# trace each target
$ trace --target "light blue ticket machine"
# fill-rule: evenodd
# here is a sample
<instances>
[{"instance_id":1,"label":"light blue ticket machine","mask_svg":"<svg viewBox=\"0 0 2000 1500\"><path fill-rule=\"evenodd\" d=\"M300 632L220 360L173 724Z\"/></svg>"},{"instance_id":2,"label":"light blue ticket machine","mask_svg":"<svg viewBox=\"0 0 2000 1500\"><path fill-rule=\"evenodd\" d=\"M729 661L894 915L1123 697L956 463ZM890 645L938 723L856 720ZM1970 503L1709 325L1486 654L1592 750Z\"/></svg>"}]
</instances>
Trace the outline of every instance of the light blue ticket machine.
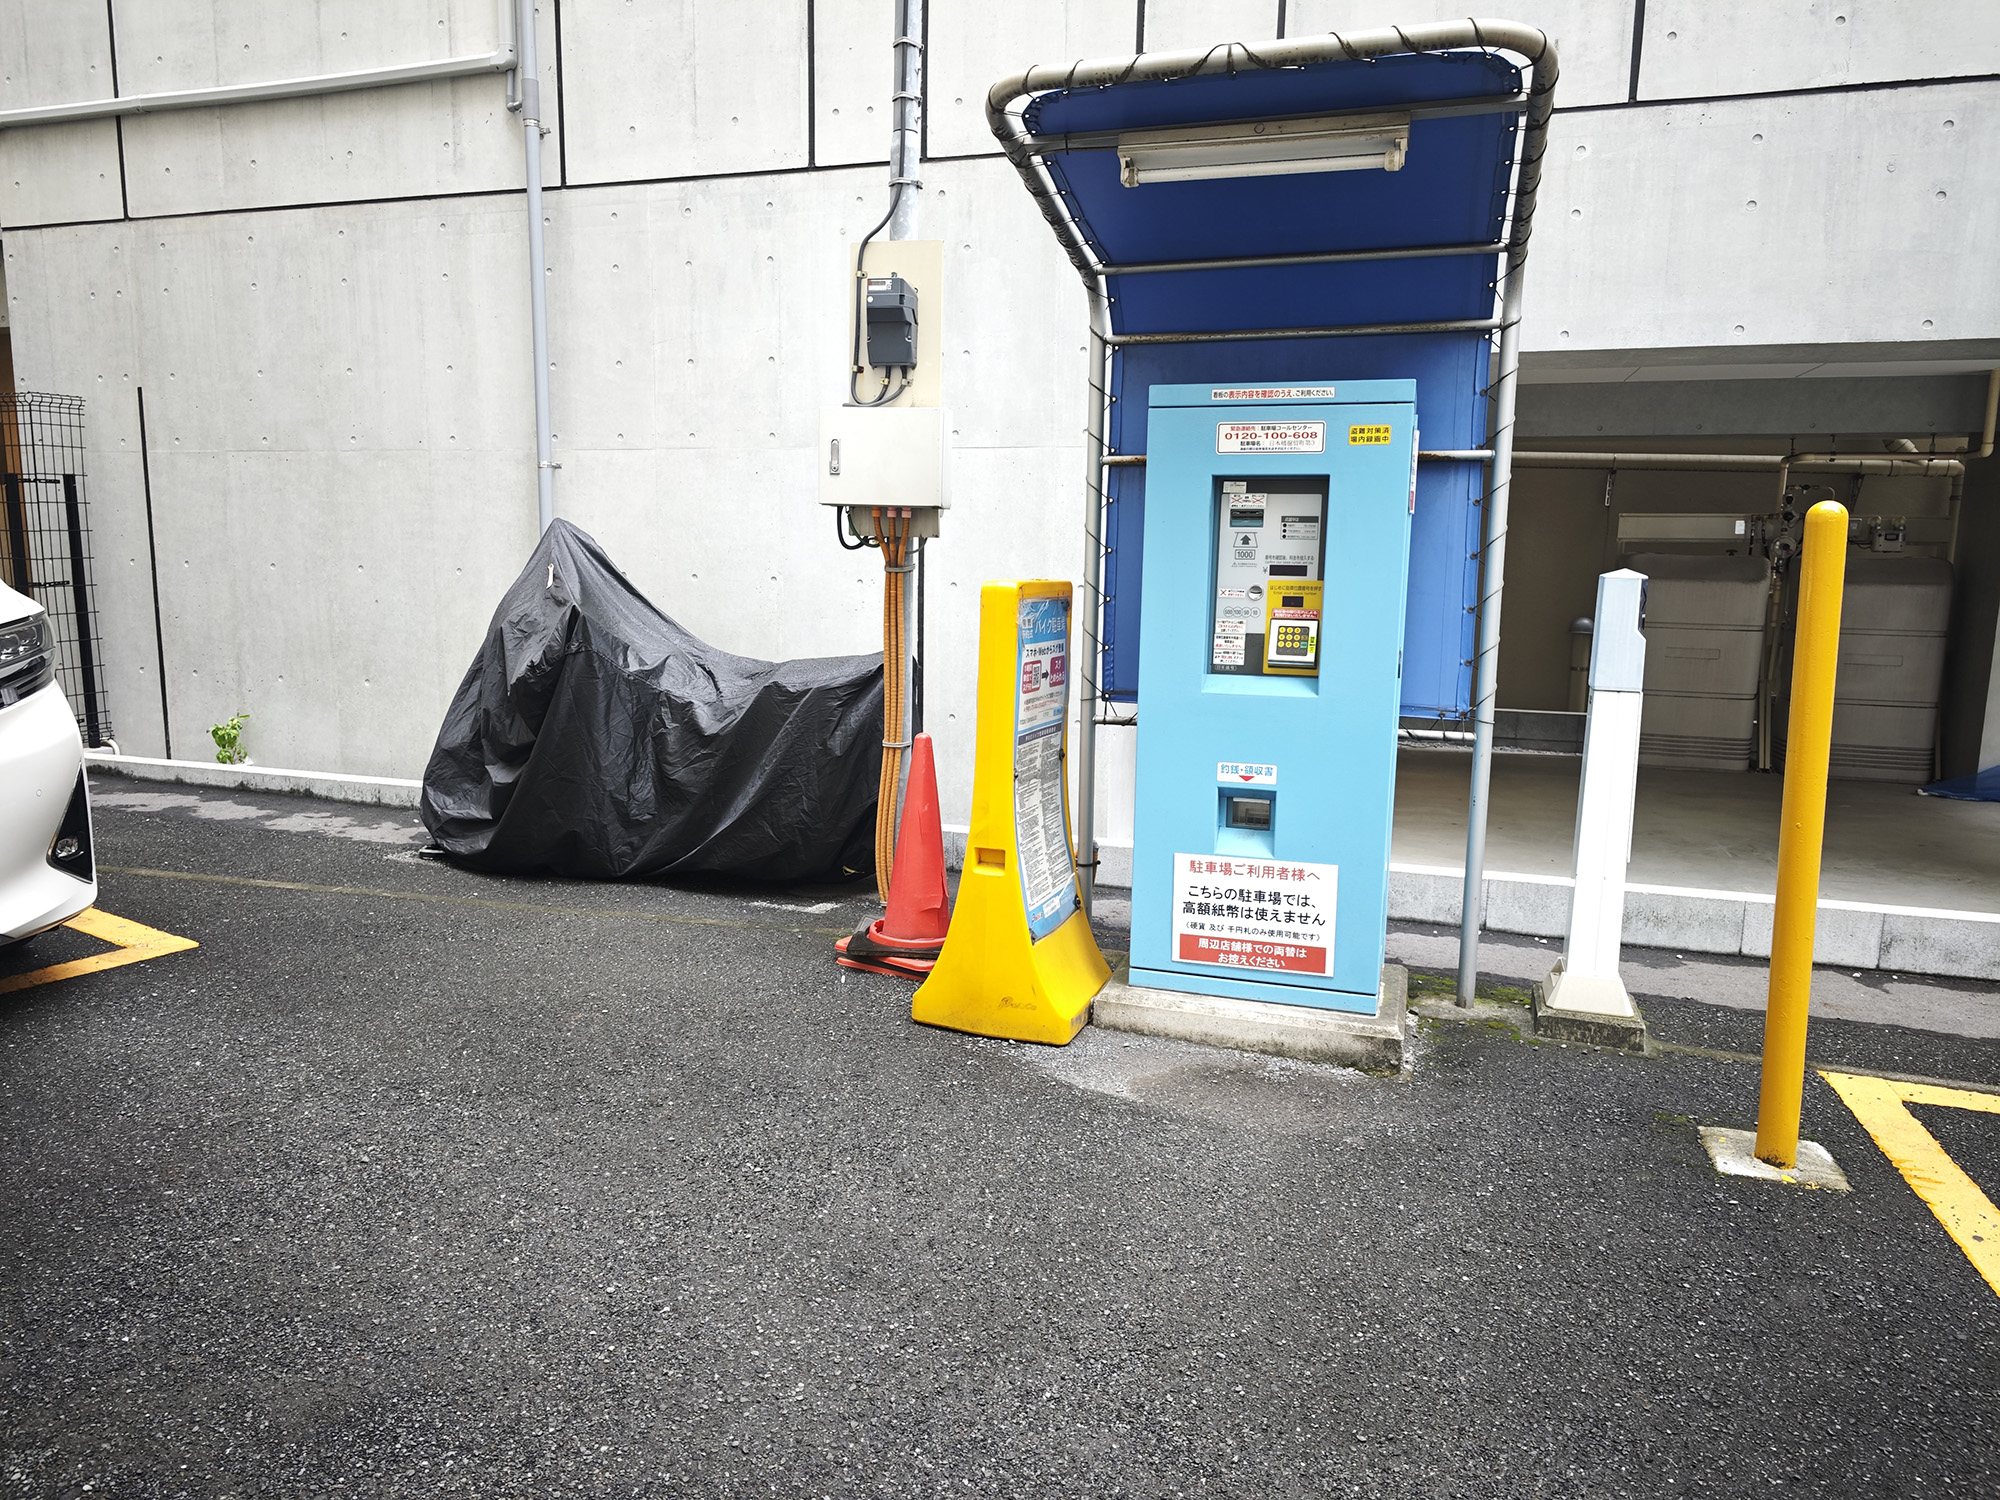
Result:
<instances>
[{"instance_id":1,"label":"light blue ticket machine","mask_svg":"<svg viewBox=\"0 0 2000 1500\"><path fill-rule=\"evenodd\" d=\"M1148 425L1130 982L1136 986L1374 1014L1385 948L1388 871L1416 447L1414 381L1376 380L1262 387L1152 386Z\"/></svg>"}]
</instances>

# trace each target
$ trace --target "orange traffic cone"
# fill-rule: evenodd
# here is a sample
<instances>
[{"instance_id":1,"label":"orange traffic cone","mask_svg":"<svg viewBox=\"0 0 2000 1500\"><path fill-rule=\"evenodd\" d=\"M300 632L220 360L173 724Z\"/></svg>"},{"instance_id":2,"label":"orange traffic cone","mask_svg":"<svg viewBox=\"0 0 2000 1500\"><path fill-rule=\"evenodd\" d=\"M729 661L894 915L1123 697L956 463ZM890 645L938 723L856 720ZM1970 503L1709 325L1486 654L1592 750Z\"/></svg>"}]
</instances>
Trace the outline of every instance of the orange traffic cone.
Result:
<instances>
[{"instance_id":1,"label":"orange traffic cone","mask_svg":"<svg viewBox=\"0 0 2000 1500\"><path fill-rule=\"evenodd\" d=\"M927 975L941 951L949 925L940 815L931 737L920 732L914 739L886 915L858 927L852 935L836 942L837 957L842 966L921 978Z\"/></svg>"}]
</instances>

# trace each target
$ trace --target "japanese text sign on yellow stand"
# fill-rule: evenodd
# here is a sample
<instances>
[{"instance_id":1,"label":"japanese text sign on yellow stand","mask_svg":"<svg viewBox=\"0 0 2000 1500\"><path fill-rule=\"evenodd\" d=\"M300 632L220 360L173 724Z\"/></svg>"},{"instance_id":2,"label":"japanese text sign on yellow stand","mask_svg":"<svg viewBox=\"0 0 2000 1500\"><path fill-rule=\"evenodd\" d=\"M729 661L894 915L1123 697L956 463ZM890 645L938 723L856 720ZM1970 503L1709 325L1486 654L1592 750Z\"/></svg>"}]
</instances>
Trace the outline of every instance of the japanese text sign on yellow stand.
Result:
<instances>
[{"instance_id":1,"label":"japanese text sign on yellow stand","mask_svg":"<svg viewBox=\"0 0 2000 1500\"><path fill-rule=\"evenodd\" d=\"M1063 1045L1073 1039L1087 1019L1091 1002L1110 975L1078 899L1067 803L1066 750L1071 585L1056 581L989 582L982 587L975 781L964 869L945 945L933 971L913 998L913 1020L982 1035Z\"/></svg>"}]
</instances>

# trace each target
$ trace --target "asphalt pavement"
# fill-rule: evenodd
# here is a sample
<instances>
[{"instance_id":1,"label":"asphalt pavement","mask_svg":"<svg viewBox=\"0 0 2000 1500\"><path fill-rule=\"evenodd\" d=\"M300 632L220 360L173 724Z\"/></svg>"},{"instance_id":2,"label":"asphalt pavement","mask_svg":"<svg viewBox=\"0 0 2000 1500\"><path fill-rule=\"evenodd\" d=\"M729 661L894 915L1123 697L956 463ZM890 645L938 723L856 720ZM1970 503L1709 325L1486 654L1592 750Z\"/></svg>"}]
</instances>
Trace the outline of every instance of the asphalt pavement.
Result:
<instances>
[{"instance_id":1,"label":"asphalt pavement","mask_svg":"<svg viewBox=\"0 0 2000 1500\"><path fill-rule=\"evenodd\" d=\"M201 946L0 996L0 1493L27 1496L1538 1496L2000 1493L2000 1300L1829 1087L1809 1077L1803 1123L1852 1179L1847 1195L1716 1176L1695 1127L1753 1123L1760 1020L1725 963L1705 1004L1683 960L1642 1004L1670 1051L1648 1059L1521 1042L1509 1027L1422 1022L1407 1075L1393 1079L1088 1030L1066 1050L1007 1044L912 1026L905 983L836 969L829 944L867 905L854 887L607 886L484 877L420 859L409 813L100 781L101 909ZM2000 1003L1980 987L1941 985L1915 1025L1816 1019L1810 1052L1823 1063L2000 1086L2000 1044L1970 1021ZM1926 1107L1922 1116L1967 1174L2000 1197L2000 1116ZM0 955L0 978L105 950L63 931ZM1495 972L1532 971L1547 947L1494 939ZM1395 935L1420 967L1435 928Z\"/></svg>"}]
</instances>

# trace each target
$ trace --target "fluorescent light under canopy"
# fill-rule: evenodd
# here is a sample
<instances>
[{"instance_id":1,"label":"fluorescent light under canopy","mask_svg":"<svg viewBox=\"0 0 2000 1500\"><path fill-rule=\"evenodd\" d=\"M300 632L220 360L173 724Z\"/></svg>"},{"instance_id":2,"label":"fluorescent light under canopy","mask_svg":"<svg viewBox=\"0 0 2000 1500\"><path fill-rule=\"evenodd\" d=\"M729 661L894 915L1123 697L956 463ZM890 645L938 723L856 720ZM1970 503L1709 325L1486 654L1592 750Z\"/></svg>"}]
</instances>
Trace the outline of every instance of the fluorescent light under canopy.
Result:
<instances>
[{"instance_id":1,"label":"fluorescent light under canopy","mask_svg":"<svg viewBox=\"0 0 2000 1500\"><path fill-rule=\"evenodd\" d=\"M1121 183L1129 188L1151 183L1373 169L1399 171L1407 153L1410 116L1405 112L1291 118L1206 126L1123 132L1117 139Z\"/></svg>"}]
</instances>

